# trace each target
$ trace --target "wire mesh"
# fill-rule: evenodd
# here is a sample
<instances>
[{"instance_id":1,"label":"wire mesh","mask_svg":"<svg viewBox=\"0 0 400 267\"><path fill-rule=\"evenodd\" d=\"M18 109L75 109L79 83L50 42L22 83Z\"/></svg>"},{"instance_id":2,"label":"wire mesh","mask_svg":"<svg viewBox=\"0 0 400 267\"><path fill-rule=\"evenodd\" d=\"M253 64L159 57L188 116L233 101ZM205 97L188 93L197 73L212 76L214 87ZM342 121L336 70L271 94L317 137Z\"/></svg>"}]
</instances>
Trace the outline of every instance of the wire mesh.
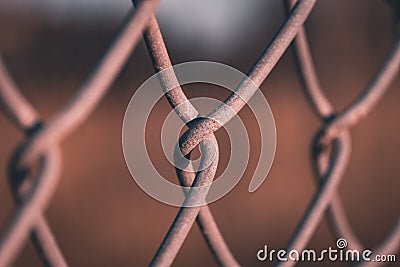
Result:
<instances>
[{"instance_id":1,"label":"wire mesh","mask_svg":"<svg viewBox=\"0 0 400 267\"><path fill-rule=\"evenodd\" d=\"M90 76L70 102L46 124L42 122L38 113L17 87L0 57L0 101L10 120L26 134L26 138L15 151L9 167L9 180L17 208L5 228L1 231L0 248L0 267L11 265L29 235L44 266L69 266L58 246L44 213L57 187L60 177L62 161L60 153L60 143L86 120L110 87L137 43L142 33L156 73L173 66L170 59L154 13L158 4L157 0L134 1L137 8L130 11L115 40ZM348 239L350 248L361 250L365 247L351 227L337 190L349 161L351 150L351 136L349 130L371 111L382 97L398 73L400 62L400 40L396 41L385 62L359 96L342 111L336 112L321 87L309 47L304 25L317 0L286 0L287 18L247 75L259 87L269 75L293 41L299 73L310 105L321 122L321 127L315 136L312 149L315 178L318 188L287 246L287 251L304 249L325 213L335 236ZM181 248L191 228L196 221L207 244L217 263L222 266L236 266L240 265L226 243L209 207L181 207L151 262L150 266L170 266ZM180 104L189 101L180 86L165 92L166 99L189 128L179 139L181 152L187 157L196 146L201 145L207 158L207 140L216 145L214 133L224 125L211 118L221 116L222 110L217 109L208 119L198 118L199 114L192 105L189 110L179 110ZM214 178L218 164L218 156L209 167L196 173L177 170L177 175L182 185L195 187L210 183ZM243 108L254 93L253 88L242 82L224 103L237 113ZM400 219L382 243L373 250L375 254L387 254L396 252L400 245ZM165 82L175 84L177 79L172 71ZM207 191L202 195L194 195L189 192L187 198L205 198ZM360 265L379 266L380 262L360 262ZM288 261L277 264L281 266L292 266L296 262ZM238 95L246 95L245 100Z\"/></svg>"}]
</instances>

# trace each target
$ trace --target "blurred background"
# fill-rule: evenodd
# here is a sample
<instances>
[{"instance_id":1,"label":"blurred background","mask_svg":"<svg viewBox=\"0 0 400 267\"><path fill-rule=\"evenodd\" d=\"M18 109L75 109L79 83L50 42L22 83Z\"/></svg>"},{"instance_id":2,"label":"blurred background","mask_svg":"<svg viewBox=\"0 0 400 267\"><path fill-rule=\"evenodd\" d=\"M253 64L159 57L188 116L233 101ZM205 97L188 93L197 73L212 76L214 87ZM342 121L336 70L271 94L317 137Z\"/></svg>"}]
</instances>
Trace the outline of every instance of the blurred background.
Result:
<instances>
[{"instance_id":1,"label":"blurred background","mask_svg":"<svg viewBox=\"0 0 400 267\"><path fill-rule=\"evenodd\" d=\"M61 182L45 213L70 266L144 266L149 263L177 212L177 208L165 205L146 195L131 178L123 157L121 140L123 116L128 103L138 86L154 73L145 45L141 41L105 98L86 122L62 143L64 163ZM293 54L290 48L261 87L273 111L277 129L277 149L274 163L267 179L259 190L251 194L246 190L258 160L259 132L254 118L247 108L239 113L248 128L252 150L249 165L241 182L227 196L212 204L211 208L225 238L242 266L268 265L257 261L256 252L266 244L271 248L281 249L288 241L316 189L310 158L310 142L321 125L302 93L295 66ZM131 5L129 0L57 0L0 0L0 51L12 75L24 94L47 121L67 103L87 77L113 39L120 24ZM173 64L195 60L210 60L227 64L247 73L284 20L284 8L281 1L228 1L163 0L157 14ZM391 9L383 0L319 1L306 24L314 59L326 94L338 111L352 102L376 72L394 42L394 28ZM386 236L400 214L398 191L400 187L400 169L397 162L400 157L400 127L398 122L400 91L398 78L373 111L350 130L353 138L351 159L340 187L340 194L352 225L367 247L374 247ZM11 154L25 136L0 112L0 232L15 209L7 181L7 167ZM148 124L147 137L154 141L149 144L151 160L172 181L176 180L173 168L161 154L160 135L162 122L171 109L163 99L157 104ZM195 224L174 263L174 266L214 266L215 262ZM306 247L320 250L334 245L335 241L324 218ZM227 90L207 85L184 86L187 97L207 96L223 100L228 94ZM15 262L14 266L42 266L29 240ZM226 166L230 146L223 129L216 133L221 147L219 174Z\"/></svg>"}]
</instances>

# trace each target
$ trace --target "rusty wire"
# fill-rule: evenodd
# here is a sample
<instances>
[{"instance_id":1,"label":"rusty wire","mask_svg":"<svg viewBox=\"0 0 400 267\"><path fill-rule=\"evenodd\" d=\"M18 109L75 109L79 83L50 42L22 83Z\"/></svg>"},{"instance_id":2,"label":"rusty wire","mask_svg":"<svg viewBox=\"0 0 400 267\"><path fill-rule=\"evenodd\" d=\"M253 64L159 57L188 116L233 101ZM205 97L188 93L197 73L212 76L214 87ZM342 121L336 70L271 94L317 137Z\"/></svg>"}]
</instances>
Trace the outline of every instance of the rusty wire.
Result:
<instances>
[{"instance_id":1,"label":"rusty wire","mask_svg":"<svg viewBox=\"0 0 400 267\"><path fill-rule=\"evenodd\" d=\"M38 116L34 109L18 90L16 85L6 71L4 64L0 60L0 91L2 104L16 124L28 133L27 138L17 150L11 164L10 174L13 191L22 194L17 197L18 201L18 207L1 236L0 243L0 266L8 266L19 251L30 231L34 233L33 239L44 265L57 266L63 266L67 265L51 234L50 230L42 214L57 186L60 174L61 164L60 152L58 147L61 140L82 123L89 115L101 99L121 69L139 39L141 32L145 27L149 17L158 5L158 1L149 0L141 3L136 12L130 11L124 24L122 30L89 79L80 89L74 99L47 124L37 128L39 124ZM34 177L28 177L30 167L35 165L39 160L40 168Z\"/></svg>"},{"instance_id":2,"label":"rusty wire","mask_svg":"<svg viewBox=\"0 0 400 267\"><path fill-rule=\"evenodd\" d=\"M341 112L335 113L331 105L322 90L313 62L304 27L303 26L296 37L294 43L299 72L301 76L305 92L317 116L321 118L323 126L314 139L313 161L318 188L287 248L287 251L294 250L301 251L306 245L323 215L325 210L328 210L328 219L336 237L346 238L349 242L349 247L361 251L365 248L354 233L348 221L337 190L339 184L348 163L351 147L349 128L370 112L386 91L398 72L400 64L400 38L395 44L383 65L378 72L356 100L349 105ZM382 255L395 252L400 247L400 219L395 225L385 240L373 250L376 255ZM342 147L342 160L335 160L335 152L330 154L326 144L327 140L335 148L339 142ZM286 0L287 10L292 8L297 0ZM290 266L295 263L289 261L281 264L281 266ZM383 263L375 262L361 263L375 266Z\"/></svg>"},{"instance_id":3,"label":"rusty wire","mask_svg":"<svg viewBox=\"0 0 400 267\"><path fill-rule=\"evenodd\" d=\"M24 183L19 182L20 177L12 176L15 178L10 180L15 200L20 204L20 208L11 222L9 228L1 238L0 249L0 266L4 266L15 256L22 241L25 237L30 228L28 223L29 221L27 211L31 213L35 211L34 202L32 202L33 194L34 190L37 190L38 182L34 186L30 180L26 179ZM40 125L40 121L35 110L17 89L15 84L9 75L1 59L0 60L0 92L4 106L14 121L21 129L27 131L36 125ZM45 265L66 266L65 261L54 239L50 229L44 217L40 214L32 214L37 216L36 220L33 224L31 238L37 250L40 251L39 255ZM49 174L41 169L40 177L43 182L42 188L48 187L49 191L54 190L54 185L56 185L59 177L58 172ZM44 162L51 161L47 164L49 170L53 165L60 167L60 154L57 146L51 148L52 152L48 150L45 154L45 158ZM36 192L37 195L42 192Z\"/></svg>"},{"instance_id":4,"label":"rusty wire","mask_svg":"<svg viewBox=\"0 0 400 267\"><path fill-rule=\"evenodd\" d=\"M17 205L17 209L1 235L0 244L0 267L7 266L14 260L23 243L29 234L42 261L45 266L68 266L43 214L58 184L62 163L59 146L63 139L85 121L107 91L134 48L142 31L155 71L169 70L159 77L166 99L189 128L178 140L183 156L189 157L192 150L199 144L202 152L201 164L207 167L197 172L177 170L177 175L182 185L196 187L207 185L213 181L218 164L218 146L214 133L240 111L254 93L254 89L263 83L293 40L299 69L304 86L304 90L315 113L321 119L322 125L313 142L313 161L318 187L286 250L303 249L326 211L334 235L348 239L350 247L360 250L365 248L351 227L337 191L351 154L351 138L349 129L372 110L397 75L400 62L400 40L396 43L384 64L358 98L341 112L336 112L323 92L314 66L305 31L303 26L317 0L287 0L288 17L248 74L255 87L243 80L229 97L205 119L201 117L179 86L154 13L158 4L156 0L135 1L138 6L136 11L130 11L119 35L87 81L80 89L70 103L46 124L41 121L38 113L18 89L0 57L0 100L5 111L13 122L26 133L27 138L16 150L9 168L10 183ZM196 219L204 237L218 264L222 266L240 266L226 243L208 206L181 207L150 265L155 266L171 266ZM375 254L387 254L398 249L400 241L400 219L389 235L375 250ZM194 193L191 189L187 192L185 202L197 202L206 197L209 188ZM39 169L33 174L29 171L37 164ZM288 261L280 265L290 266L296 263Z\"/></svg>"},{"instance_id":5,"label":"rusty wire","mask_svg":"<svg viewBox=\"0 0 400 267\"><path fill-rule=\"evenodd\" d=\"M231 112L227 112L225 108L229 108L235 112L239 112L254 93L255 87L247 83L245 79L226 100L214 111L209 115L209 119L199 119L188 125L189 129L180 137L180 148L185 157L201 142L210 138L215 139L213 132L219 129L225 123L231 119ZM267 47L248 75L253 82L258 86L263 82L288 47L315 4L316 0L301 0L296 6L275 37ZM167 266L171 265L195 220L201 207L186 208L182 206L168 232L151 263L152 266ZM198 219L203 234L211 250L221 265L234 266L238 265L216 227L215 222L208 208L202 207L203 214ZM144 37L153 62L154 67L157 72L171 67L171 63L155 18L153 15ZM166 93L166 97L174 109L183 103L188 101L180 87L176 87L176 76L170 74L160 80ZM179 116L186 122L194 119L193 114L197 114L191 106L189 114L178 112ZM189 177L189 172L181 174L184 186L192 183L194 177ZM197 186L197 181L207 169L197 173L192 186ZM211 172L203 178L212 181L215 171ZM207 229L212 229L217 238L213 240Z\"/></svg>"},{"instance_id":6,"label":"rusty wire","mask_svg":"<svg viewBox=\"0 0 400 267\"><path fill-rule=\"evenodd\" d=\"M220 265L229 266L238 266L238 264L225 242L219 230L208 206L192 208L182 208L182 213L178 214L177 218L174 222L169 233L161 246L157 255L153 260L153 264L164 263L164 265L170 265L175 257L170 257L166 260L163 255L177 254L196 217L202 233L213 254ZM173 108L184 122L188 123L201 116L192 104L188 100L181 87L173 85L179 84L173 71L171 62L158 25L156 18L153 13L149 21L148 27L144 33L144 38L148 49L156 72L164 70L171 70L165 73L164 77L160 77L161 83L166 97ZM193 172L176 170L181 183L185 186L192 186L193 181L196 179ZM215 157L215 165L211 166L215 169L209 175L211 182L214 177L219 157ZM209 137L215 144L216 140L214 134ZM189 212L192 214L191 218L187 217L183 212ZM186 216L185 220L179 219ZM218 146L214 147L218 150Z\"/></svg>"}]
</instances>

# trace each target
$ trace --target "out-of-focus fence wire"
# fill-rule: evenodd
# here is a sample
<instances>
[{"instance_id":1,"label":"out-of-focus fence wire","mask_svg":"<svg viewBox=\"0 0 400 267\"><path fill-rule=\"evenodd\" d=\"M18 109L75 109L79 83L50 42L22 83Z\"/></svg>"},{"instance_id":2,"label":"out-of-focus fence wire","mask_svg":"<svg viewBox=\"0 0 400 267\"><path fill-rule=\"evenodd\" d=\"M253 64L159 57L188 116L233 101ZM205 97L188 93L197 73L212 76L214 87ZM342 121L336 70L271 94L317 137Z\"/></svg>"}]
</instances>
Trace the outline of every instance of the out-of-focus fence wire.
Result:
<instances>
[{"instance_id":1,"label":"out-of-focus fence wire","mask_svg":"<svg viewBox=\"0 0 400 267\"><path fill-rule=\"evenodd\" d=\"M98 104L118 74L137 43L142 32L156 72L171 69L160 81L166 97L170 104L189 128L181 137L179 141L181 151L187 157L198 144L202 151L202 161L206 161L210 150L218 146L214 133L232 118L219 107L206 119L201 117L178 85L175 74L154 13L159 3L155 0L135 1L138 9L130 11L116 39L99 63L92 74L68 104L47 123L41 121L40 116L21 93L0 58L0 100L5 113L27 135L24 141L16 150L9 165L9 178L17 208L0 237L0 267L7 266L13 261L29 235L43 264L47 266L68 266L43 214L58 184L62 162L59 145L62 140L83 123ZM321 128L316 134L312 149L317 189L296 230L288 244L287 250L303 250L326 211L333 232L336 236L346 238L351 248L360 250L364 248L347 219L345 210L337 193L338 186L343 178L351 152L351 137L349 129L372 110L397 75L400 63L400 41L396 42L383 65L357 99L342 111L335 111L321 88L308 45L304 24L317 0L286 0L288 16L277 33L248 73L249 78L259 87L263 83L293 41L299 71L310 105L322 122ZM196 219L204 238L220 266L240 266L226 243L208 206L197 207L184 207L180 209L152 261L151 266L171 266ZM218 164L218 155L212 164L197 173L177 170L177 175L182 185L195 187L209 184L214 178ZM243 81L223 103L238 114L252 96L254 87ZM400 244L400 219L385 240L373 251L377 254L395 253ZM187 193L187 200L206 197L207 189L200 194ZM288 261L279 264L283 266L292 266L296 262ZM361 262L360 264L378 265L378 262ZM185 110L180 110L181 103L188 103Z\"/></svg>"}]
</instances>

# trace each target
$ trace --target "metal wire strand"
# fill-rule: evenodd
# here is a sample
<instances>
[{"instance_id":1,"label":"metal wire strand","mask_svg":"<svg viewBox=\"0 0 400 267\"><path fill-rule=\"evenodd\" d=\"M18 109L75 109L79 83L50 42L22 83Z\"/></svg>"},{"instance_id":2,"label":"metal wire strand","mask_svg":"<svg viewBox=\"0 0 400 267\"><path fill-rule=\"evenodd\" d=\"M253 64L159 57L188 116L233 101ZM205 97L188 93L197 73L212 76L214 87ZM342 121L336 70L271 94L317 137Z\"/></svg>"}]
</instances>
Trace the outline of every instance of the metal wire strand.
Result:
<instances>
[{"instance_id":1,"label":"metal wire strand","mask_svg":"<svg viewBox=\"0 0 400 267\"><path fill-rule=\"evenodd\" d=\"M333 138L340 129L352 126L369 113L376 104L382 97L393 81L398 75L400 63L400 39L399 37L383 65L359 97L328 124L327 124L325 129L327 138Z\"/></svg>"},{"instance_id":2,"label":"metal wire strand","mask_svg":"<svg viewBox=\"0 0 400 267\"><path fill-rule=\"evenodd\" d=\"M295 51L295 55L298 71L303 85L302 87L307 98L316 115L321 119L323 123L334 116L334 111L332 106L323 92L312 58L304 26L303 25L293 42ZM360 251L362 250L362 246L353 231L348 221L338 193L334 191L327 213L328 220L333 231L336 237L344 238L349 241L349 248L356 249ZM319 183L322 175L327 171L329 162L330 155L328 149L324 152L318 153L311 153L313 154L312 158L314 174L317 183ZM285 0L287 12L289 11L298 0ZM347 129L342 130L349 134Z\"/></svg>"},{"instance_id":3,"label":"metal wire strand","mask_svg":"<svg viewBox=\"0 0 400 267\"><path fill-rule=\"evenodd\" d=\"M216 121L227 123L232 118L232 114L223 112L228 108L236 113L240 111L256 90L270 73L294 38L300 28L307 18L315 4L317 0L299 0L292 10L289 16L271 42L266 48L259 59L247 75L251 79L245 79L235 90L214 112L210 113L207 117L216 120L201 120L189 130L181 144L182 152L186 154L194 149L203 138L223 126L223 123L216 123ZM257 86L250 84L250 80Z\"/></svg>"},{"instance_id":4,"label":"metal wire strand","mask_svg":"<svg viewBox=\"0 0 400 267\"><path fill-rule=\"evenodd\" d=\"M293 40L299 69L305 93L315 113L322 120L322 127L313 141L312 160L318 187L287 247L287 251L294 250L301 251L308 242L325 212L336 236L346 238L351 248L361 251L364 247L352 229L337 191L350 157L351 143L349 129L374 108L397 75L400 63L400 38L393 47L384 64L355 101L337 114L323 92L314 66L305 31L304 24L317 0L286 0L288 17L248 74L250 80L244 79L226 100L204 119L186 97L177 80L154 13L159 1L155 0L133 1L138 7L136 11L130 10L119 34L92 73L71 101L54 116L47 125L42 125L38 113L17 88L0 57L0 104L13 122L26 133L27 137L14 154L9 169L10 184L18 207L0 236L0 267L8 266L16 256L27 236L31 233L31 239L44 265L66 267L66 263L43 214L59 182L61 169L60 142L85 121L108 90L139 40L141 31L145 29L144 38L156 72L164 71L159 76L166 98L179 116L189 128L179 139L179 148L187 158L198 144L202 153L200 171L194 172L176 169L180 184L191 188L186 192L185 204L203 203L218 166L218 145L214 133L239 112L268 76ZM222 266L239 266L223 238L209 207L197 205L193 207L181 207L152 261L150 266L171 266L196 219L205 239L218 264ZM400 218L384 241L373 250L376 256L391 253L400 248ZM379 265L379 262L361 262L360 265ZM282 262L279 266L291 266L296 262ZM193 169L191 163L188 170Z\"/></svg>"},{"instance_id":5,"label":"metal wire strand","mask_svg":"<svg viewBox=\"0 0 400 267\"><path fill-rule=\"evenodd\" d=\"M304 92L310 104L317 116L324 120L332 116L334 111L332 106L327 98L323 92L312 58L311 53L307 39L304 25L300 27L300 28L293 42L295 51L295 57L297 65L297 69L299 74L300 80L302 81ZM287 15L288 17L290 10L292 10L297 0L285 0Z\"/></svg>"},{"instance_id":6,"label":"metal wire strand","mask_svg":"<svg viewBox=\"0 0 400 267\"><path fill-rule=\"evenodd\" d=\"M3 267L8 266L15 257L36 221L40 211L45 208L57 186L61 167L61 158L59 149L55 146L51 146L44 154L41 160L40 168L29 192L22 200L15 213L7 225L0 239L0 266Z\"/></svg>"},{"instance_id":7,"label":"metal wire strand","mask_svg":"<svg viewBox=\"0 0 400 267\"><path fill-rule=\"evenodd\" d=\"M40 123L38 115L36 111L19 91L15 83L10 76L0 56L0 93L2 106L9 115L9 118L20 128L26 132L33 128ZM35 222L33 224L31 235L31 239L44 266L51 266L66 267L67 264L48 224L41 211L40 211ZM23 194L19 194L18 188L11 188L13 189L15 201L19 204L21 204ZM29 185L23 187L31 188L33 182L25 179L25 181L29 181ZM2 249L2 245L0 245L0 249Z\"/></svg>"},{"instance_id":8,"label":"metal wire strand","mask_svg":"<svg viewBox=\"0 0 400 267\"><path fill-rule=\"evenodd\" d=\"M151 266L170 266L175 258L190 230L200 210L201 206L197 206L193 207L181 207L166 236L162 242L150 265ZM200 167L202 171L196 173L196 176L191 188L188 193L185 199L185 203L201 203L205 198L210 188L205 186L199 193L195 194L193 189L197 187L208 185L213 181L217 167L218 162L213 159L210 165L204 169L203 164L208 161L209 153L210 149L216 149L218 157L218 145L214 139L206 139L211 142L208 144L204 145L203 141L200 145L202 152Z\"/></svg>"},{"instance_id":9,"label":"metal wire strand","mask_svg":"<svg viewBox=\"0 0 400 267\"><path fill-rule=\"evenodd\" d=\"M297 6L290 17L282 27L278 34L267 48L260 59L250 72L250 77L258 87L270 72L284 52L294 37L299 27L305 20L310 12L316 1L314 0L302 0ZM199 120L199 124L194 124L182 137L183 141L179 142L183 155L189 154L191 150L203 140L209 137L212 132L218 129L221 125L212 120ZM178 246L171 242L167 242L174 233L179 221L176 220L171 228L152 262L155 265L159 264L163 266L167 266L171 264L173 259L183 242L182 235L176 235L176 239ZM237 113L241 109L254 93L254 86L249 86L249 84L243 83L237 88L236 93L232 94L224 103ZM219 108L212 114L217 118L226 118L226 114L220 114L223 109ZM164 63L171 63L167 61L165 62L159 62L155 64L156 69L162 67ZM190 210L187 208L182 208L176 219L182 216L184 210ZM182 220L180 225L187 225L186 221ZM179 232L187 234L186 229ZM169 98L170 103L173 104L173 99ZM159 48L154 50L159 52L160 47L156 47ZM153 56L153 63L157 57ZM187 144L191 145L190 149ZM172 96L175 94L169 94ZM195 210L195 208L190 209Z\"/></svg>"},{"instance_id":10,"label":"metal wire strand","mask_svg":"<svg viewBox=\"0 0 400 267\"><path fill-rule=\"evenodd\" d=\"M166 97L171 105L182 120L187 123L200 116L198 112L187 98L179 84L173 71L171 62L155 16L153 14L149 21L147 30L144 33L144 39L154 66L156 72L164 71L160 81ZM202 206L196 219L203 235L210 249L219 265L224 266L239 266L235 258L229 249L214 219L211 211L208 206ZM181 172L177 170L177 174L182 185L187 186L191 186L195 178L194 172ZM214 133L210 138L215 139ZM166 72L167 68L171 70ZM170 86L171 84L179 86Z\"/></svg>"},{"instance_id":11,"label":"metal wire strand","mask_svg":"<svg viewBox=\"0 0 400 267\"><path fill-rule=\"evenodd\" d=\"M125 63L140 38L142 30L146 27L147 21L158 5L159 0L146 0L141 2L136 11L132 7L123 25L122 30L108 50L104 55L89 78L83 85L72 100L49 122L47 127L37 133L30 146L24 155L22 160L24 164L31 162L34 157L45 147L48 142L59 142L80 125L91 113L105 94Z\"/></svg>"},{"instance_id":12,"label":"metal wire strand","mask_svg":"<svg viewBox=\"0 0 400 267\"><path fill-rule=\"evenodd\" d=\"M211 211L208 206L202 206L200 210L197 220L202 233L212 252L219 264L225 266L236 266L238 265L233 255L230 251L223 238L212 215ZM149 22L148 29L144 32L144 37L153 62L154 67L156 72L162 71L172 67L163 39L156 20L155 16L152 16ZM177 79L173 72L172 68L169 77L165 77L161 83L165 92L165 94L171 105L184 122L188 123L200 115L194 107L188 100L180 86L173 88L174 89L168 88L167 84L174 80L173 84L178 84ZM178 177L180 178L180 182L185 186L191 186L194 180L194 172L186 172L182 173L178 171ZM183 103L187 103L183 111ZM212 133L212 138L215 139L215 137Z\"/></svg>"},{"instance_id":13,"label":"metal wire strand","mask_svg":"<svg viewBox=\"0 0 400 267\"><path fill-rule=\"evenodd\" d=\"M301 74L306 94L308 97L315 111L324 121L328 121L333 115L333 110L323 93L319 82L311 56L304 28L299 31L294 43L298 64L300 74ZM397 67L395 65L396 60L391 61L395 55L399 45L395 45L386 62L377 76L354 103L364 105L364 114L371 109L383 94L390 84L390 82L393 78L393 72ZM328 209L328 216L331 226L337 236L346 238L349 242L349 247L361 251L365 248L364 247L353 232L347 218L339 197L336 192L332 196L331 204ZM400 241L400 219L384 242L373 250L375 255L381 255L391 253L398 249ZM329 157L326 153L314 153L313 162L316 166L316 176L318 180L328 167L326 162ZM352 113L351 109L354 108L354 112L358 113L359 108L353 104L345 110ZM287 8L291 8L296 0L287 0ZM379 265L383 262L364 262L365 265ZM348 133L347 128L342 128L341 131ZM360 115L356 115L358 119L362 117ZM369 99L363 101L363 97ZM376 94L375 90L379 91Z\"/></svg>"},{"instance_id":14,"label":"metal wire strand","mask_svg":"<svg viewBox=\"0 0 400 267\"><path fill-rule=\"evenodd\" d=\"M311 102L316 108L315 108L317 115L321 116L324 121L329 119L333 114L333 109L325 104L329 104L329 102L325 97L319 84L314 65L312 59L306 36L305 30L303 28L296 37L294 44L299 65L299 72L304 80L306 95L308 95ZM339 196L336 191L332 197L330 206L328 208L328 219L337 237L345 238L348 242L349 248L361 251L365 249L365 247L357 237L351 227ZM400 221L399 219L393 228L382 243L372 250L377 255L386 255L394 252L400 247ZM316 167L317 179L319 179L326 170L326 164L321 163L321 159L324 155L319 156L315 155L312 162L317 165ZM365 263L363 264L377 266L383 264L383 262L369 263ZM347 128L343 128L342 131L348 132ZM392 56L393 52L389 54L388 59ZM290 2L295 2L292 0L287 0ZM383 93L378 96L382 97ZM394 49L398 49L395 45ZM384 69L387 64L382 67ZM370 91L372 89L366 89ZM387 88L389 87L387 83Z\"/></svg>"},{"instance_id":15,"label":"metal wire strand","mask_svg":"<svg viewBox=\"0 0 400 267\"><path fill-rule=\"evenodd\" d=\"M142 3L136 12L130 11L126 24L121 34L99 65L87 83L78 93L74 100L52 120L47 127L27 139L20 148L16 157L15 168L29 169L28 165L33 164L36 158L44 158L43 169L33 181L32 187L26 197L23 198L20 205L0 240L0 266L6 266L15 257L30 229L34 228L36 219L38 220L39 233L34 233L32 237L35 243L39 244L38 249L44 253L48 247L56 249L55 243L50 230L43 219L38 218L40 211L44 209L56 187L59 177L60 160L57 143L71 131L82 123L98 103L120 70L139 38L142 30L146 25L147 21L159 2L149 0ZM9 113L13 114L12 119L19 125L32 124L38 115L33 110L18 91L1 62L0 69L0 86L5 90L1 90L3 103ZM54 266L63 266L64 261L54 262ZM13 107L20 104L21 108L17 110ZM61 255L56 252L54 256ZM52 262L51 257L48 263Z\"/></svg>"},{"instance_id":16,"label":"metal wire strand","mask_svg":"<svg viewBox=\"0 0 400 267\"><path fill-rule=\"evenodd\" d=\"M286 249L286 251L296 250L297 251L301 251L308 242L316 227L321 219L326 208L329 204L333 194L338 187L342 178L350 156L351 148L351 141L349 135L345 132L341 132L338 139L333 141L332 145L334 150L329 167L321 179L320 184L311 202L307 208ZM282 262L277 266L292 266L296 263L293 261L288 261ZM319 142L318 138L316 138L315 143Z\"/></svg>"},{"instance_id":17,"label":"metal wire strand","mask_svg":"<svg viewBox=\"0 0 400 267\"><path fill-rule=\"evenodd\" d=\"M36 124L39 120L39 116L35 110L27 100L23 97L14 81L10 76L4 64L1 55L0 57L0 103L1 103L0 107L2 107L8 115L9 118L20 128L24 130L31 127Z\"/></svg>"},{"instance_id":18,"label":"metal wire strand","mask_svg":"<svg viewBox=\"0 0 400 267\"><path fill-rule=\"evenodd\" d=\"M252 69L249 76L252 78L256 85L260 85L275 65L286 49L294 37L300 25L304 22L316 1L314 0L305 0L300 2L294 10L291 17L289 18L263 54L263 55L258 62ZM183 141L180 146L183 154L185 155L189 154L191 150L214 131L223 125L221 125L212 120L202 120L197 124L190 128L188 132L183 135ZM225 104L236 112L240 110L250 98L254 92L254 87L242 82L236 91L225 102ZM218 114L224 109L220 108L216 110L213 114L216 118L226 118L226 114ZM193 129L194 135L189 131ZM189 150L187 144L192 146ZM156 256L160 255L160 249ZM169 235L168 233L166 239L167 239ZM170 231L169 233L174 233Z\"/></svg>"}]
</instances>

